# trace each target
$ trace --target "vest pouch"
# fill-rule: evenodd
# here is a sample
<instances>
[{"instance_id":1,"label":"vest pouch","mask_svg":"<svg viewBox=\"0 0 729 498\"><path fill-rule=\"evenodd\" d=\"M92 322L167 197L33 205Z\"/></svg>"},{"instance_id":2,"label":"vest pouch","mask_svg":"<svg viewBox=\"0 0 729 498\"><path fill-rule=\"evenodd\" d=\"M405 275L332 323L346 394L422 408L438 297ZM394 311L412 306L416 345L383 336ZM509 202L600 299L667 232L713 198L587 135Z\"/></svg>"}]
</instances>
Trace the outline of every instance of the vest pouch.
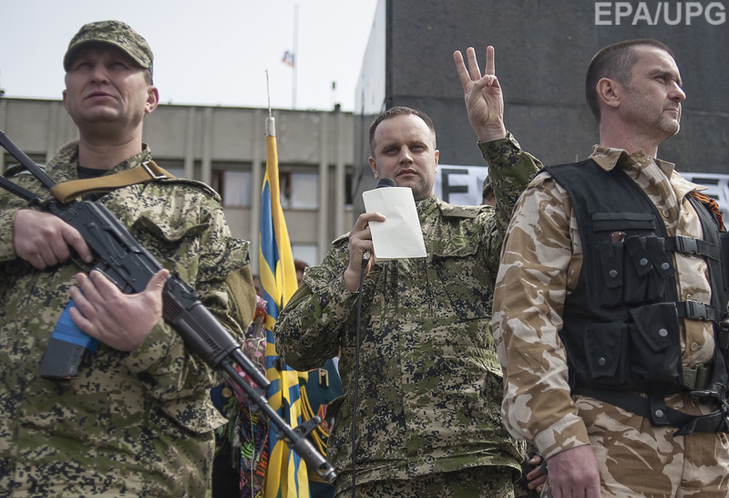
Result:
<instances>
[{"instance_id":1,"label":"vest pouch","mask_svg":"<svg viewBox=\"0 0 729 498\"><path fill-rule=\"evenodd\" d=\"M582 333L571 334L567 337L562 337L568 352L572 374L576 385L583 386L598 386L612 388L620 386L628 380L628 345L626 329L622 322L594 323Z\"/></svg>"},{"instance_id":2,"label":"vest pouch","mask_svg":"<svg viewBox=\"0 0 729 498\"><path fill-rule=\"evenodd\" d=\"M618 242L602 241L598 245L598 249L600 260L600 267L602 271L602 277L604 284L601 288L605 289L599 293L599 297L601 305L607 307L614 307L622 303L624 273L623 264L624 245L622 241Z\"/></svg>"},{"instance_id":3,"label":"vest pouch","mask_svg":"<svg viewBox=\"0 0 729 498\"><path fill-rule=\"evenodd\" d=\"M625 212L597 212L592 215L590 227L592 232L590 236L594 242L593 249L586 252L585 260L589 268L589 253L595 254L599 261L599 266L601 273L601 282L593 276L587 284L601 307L609 308L626 305L637 305L655 301L665 287L664 278L659 276L654 270L655 247L661 245L658 238L650 248L646 247L646 239L655 227L655 219L652 214ZM587 241L586 248L591 244Z\"/></svg>"},{"instance_id":4,"label":"vest pouch","mask_svg":"<svg viewBox=\"0 0 729 498\"><path fill-rule=\"evenodd\" d=\"M652 270L648 280L648 287L646 293L647 302L655 302L661 300L666 291L666 286L676 271L671 258L664 248L664 239L654 236L650 236L642 239L652 264Z\"/></svg>"},{"instance_id":5,"label":"vest pouch","mask_svg":"<svg viewBox=\"0 0 729 498\"><path fill-rule=\"evenodd\" d=\"M626 257L625 266L625 280L623 300L624 304L631 305L643 303L648 300L647 294L653 266L644 244L644 238L634 235L625 238Z\"/></svg>"},{"instance_id":6,"label":"vest pouch","mask_svg":"<svg viewBox=\"0 0 729 498\"><path fill-rule=\"evenodd\" d=\"M683 383L681 361L679 320L675 305L671 303L659 303L631 309L630 314L634 322L628 326L628 334L630 373L627 389L644 392L654 392L667 393L678 392L683 389Z\"/></svg>"}]
</instances>

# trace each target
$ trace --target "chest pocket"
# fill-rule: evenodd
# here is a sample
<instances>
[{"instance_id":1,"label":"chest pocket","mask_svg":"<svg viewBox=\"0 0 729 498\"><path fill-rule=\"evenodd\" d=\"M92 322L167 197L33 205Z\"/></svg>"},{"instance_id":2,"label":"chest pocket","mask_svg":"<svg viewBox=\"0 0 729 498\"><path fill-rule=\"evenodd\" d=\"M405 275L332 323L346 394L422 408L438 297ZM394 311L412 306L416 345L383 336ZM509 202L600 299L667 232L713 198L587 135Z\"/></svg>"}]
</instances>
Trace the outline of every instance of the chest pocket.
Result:
<instances>
[{"instance_id":1,"label":"chest pocket","mask_svg":"<svg viewBox=\"0 0 729 498\"><path fill-rule=\"evenodd\" d=\"M196 220L184 220L184 222L173 225L170 220L156 213L146 213L134 221L134 228L149 234L166 244L176 244L183 239L187 237L193 237L202 233L209 227L209 223L205 222L196 222ZM179 219L174 221L180 221Z\"/></svg>"},{"instance_id":2,"label":"chest pocket","mask_svg":"<svg viewBox=\"0 0 729 498\"><path fill-rule=\"evenodd\" d=\"M215 272L213 260L206 261L205 254L207 254L206 248L200 247L204 242L200 236L209 228L209 223L197 223L194 219L186 220L178 225L171 224L169 220L157 213L146 213L135 220L130 231L136 240L153 254L168 269L174 268L182 278L192 285L207 272Z\"/></svg>"},{"instance_id":3,"label":"chest pocket","mask_svg":"<svg viewBox=\"0 0 729 498\"><path fill-rule=\"evenodd\" d=\"M664 248L663 239L655 235L656 221L653 215L648 213L595 213L592 218L592 225L594 241L593 249L596 253L599 269L598 278L594 280L599 286L593 289L602 306L631 305L656 302L663 296L668 279L676 272L671 259Z\"/></svg>"},{"instance_id":4,"label":"chest pocket","mask_svg":"<svg viewBox=\"0 0 729 498\"><path fill-rule=\"evenodd\" d=\"M484 260L479 257L480 241L474 237L454 237L432 255L432 262L437 274L438 282L443 289L453 309L460 320L490 319L492 311L493 289L493 280Z\"/></svg>"}]
</instances>

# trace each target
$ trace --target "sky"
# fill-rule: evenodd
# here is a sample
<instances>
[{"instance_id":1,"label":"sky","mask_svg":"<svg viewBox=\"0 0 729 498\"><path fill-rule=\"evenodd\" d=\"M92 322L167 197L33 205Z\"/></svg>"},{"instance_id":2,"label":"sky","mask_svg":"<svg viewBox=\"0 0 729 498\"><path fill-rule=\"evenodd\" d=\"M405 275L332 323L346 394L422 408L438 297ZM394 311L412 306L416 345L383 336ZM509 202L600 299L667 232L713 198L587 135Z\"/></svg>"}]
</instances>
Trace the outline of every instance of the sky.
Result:
<instances>
[{"instance_id":1,"label":"sky","mask_svg":"<svg viewBox=\"0 0 729 498\"><path fill-rule=\"evenodd\" d=\"M6 97L60 99L64 87L62 59L70 40L82 25L88 22L110 19L123 20L148 40L154 53L154 83L159 89L161 104L215 105L266 108L270 104L273 109L305 109L330 110L338 102L344 111L354 111L356 87L378 0L125 0L113 2L108 0L2 0L0 7L0 86ZM282 61L283 54L296 50L296 71Z\"/></svg>"}]
</instances>

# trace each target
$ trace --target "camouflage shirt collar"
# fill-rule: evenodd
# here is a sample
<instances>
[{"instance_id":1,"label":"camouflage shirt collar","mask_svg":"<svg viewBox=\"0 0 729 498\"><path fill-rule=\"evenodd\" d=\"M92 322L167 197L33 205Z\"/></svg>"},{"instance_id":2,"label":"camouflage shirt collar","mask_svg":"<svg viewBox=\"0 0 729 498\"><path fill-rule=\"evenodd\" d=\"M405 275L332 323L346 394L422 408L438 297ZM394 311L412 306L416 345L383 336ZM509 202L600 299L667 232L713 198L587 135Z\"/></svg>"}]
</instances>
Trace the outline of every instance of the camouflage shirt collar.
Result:
<instances>
[{"instance_id":1,"label":"camouflage shirt collar","mask_svg":"<svg viewBox=\"0 0 729 498\"><path fill-rule=\"evenodd\" d=\"M60 182L78 179L78 168L79 146L78 141L73 141L63 146L48 164L46 171L56 182ZM143 143L141 152L130 157L123 161L104 174L107 175L133 168L145 161L152 160L151 151L148 145Z\"/></svg>"},{"instance_id":2,"label":"camouflage shirt collar","mask_svg":"<svg viewBox=\"0 0 729 498\"><path fill-rule=\"evenodd\" d=\"M421 217L430 214L436 210L438 205L438 199L435 194L430 197L426 199L416 202L416 207L418 212Z\"/></svg>"},{"instance_id":3,"label":"camouflage shirt collar","mask_svg":"<svg viewBox=\"0 0 729 498\"><path fill-rule=\"evenodd\" d=\"M607 147L598 145L594 145L592 154L590 156L600 167L607 171L611 170L617 165L624 169L634 166L643 166L653 161L663 172L666 176L670 178L675 168L673 163L656 158L652 158L644 153L645 152L641 149L629 154L626 150L622 149Z\"/></svg>"},{"instance_id":4,"label":"camouflage shirt collar","mask_svg":"<svg viewBox=\"0 0 729 498\"><path fill-rule=\"evenodd\" d=\"M106 175L115 173L136 167L144 162L152 159L150 147L145 142L142 145L142 151L135 155L123 161L106 173Z\"/></svg>"}]
</instances>

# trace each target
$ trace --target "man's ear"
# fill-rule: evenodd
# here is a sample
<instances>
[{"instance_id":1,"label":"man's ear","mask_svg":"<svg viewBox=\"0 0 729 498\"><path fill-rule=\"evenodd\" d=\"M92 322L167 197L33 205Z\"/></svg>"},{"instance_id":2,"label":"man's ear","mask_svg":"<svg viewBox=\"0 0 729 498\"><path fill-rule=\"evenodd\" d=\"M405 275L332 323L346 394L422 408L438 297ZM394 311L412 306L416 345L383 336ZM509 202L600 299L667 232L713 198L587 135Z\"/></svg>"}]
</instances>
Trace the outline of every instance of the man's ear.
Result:
<instances>
[{"instance_id":1,"label":"man's ear","mask_svg":"<svg viewBox=\"0 0 729 498\"><path fill-rule=\"evenodd\" d=\"M619 107L623 96L623 86L614 80L607 78L601 78L596 85L596 90L599 101L608 106L614 108Z\"/></svg>"},{"instance_id":2,"label":"man's ear","mask_svg":"<svg viewBox=\"0 0 729 498\"><path fill-rule=\"evenodd\" d=\"M62 92L62 102L64 107L68 112L68 108L66 100L67 96L67 91L65 88Z\"/></svg>"},{"instance_id":3,"label":"man's ear","mask_svg":"<svg viewBox=\"0 0 729 498\"><path fill-rule=\"evenodd\" d=\"M155 110L159 103L159 95L158 90L154 85L149 85L147 89L148 96L145 105L145 113L148 114Z\"/></svg>"},{"instance_id":4,"label":"man's ear","mask_svg":"<svg viewBox=\"0 0 729 498\"><path fill-rule=\"evenodd\" d=\"M374 158L373 157L369 157L368 161L372 172L376 180L380 180L380 176L378 172L376 162Z\"/></svg>"}]
</instances>

